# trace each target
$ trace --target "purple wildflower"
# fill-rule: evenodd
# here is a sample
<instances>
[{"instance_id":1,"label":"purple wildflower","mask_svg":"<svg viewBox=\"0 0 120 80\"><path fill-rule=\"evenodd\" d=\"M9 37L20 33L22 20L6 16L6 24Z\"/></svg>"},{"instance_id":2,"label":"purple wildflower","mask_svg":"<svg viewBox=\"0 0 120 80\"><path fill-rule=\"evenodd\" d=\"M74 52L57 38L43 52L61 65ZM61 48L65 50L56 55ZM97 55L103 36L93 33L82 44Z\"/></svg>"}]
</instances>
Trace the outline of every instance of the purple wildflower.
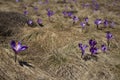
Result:
<instances>
[{"instance_id":1,"label":"purple wildflower","mask_svg":"<svg viewBox=\"0 0 120 80\"><path fill-rule=\"evenodd\" d=\"M92 2L94 10L98 10L99 9L99 5L96 0L92 0Z\"/></svg>"},{"instance_id":2,"label":"purple wildflower","mask_svg":"<svg viewBox=\"0 0 120 80\"><path fill-rule=\"evenodd\" d=\"M38 24L42 24L42 20L39 18L38 17L37 22Z\"/></svg>"},{"instance_id":3,"label":"purple wildflower","mask_svg":"<svg viewBox=\"0 0 120 80\"><path fill-rule=\"evenodd\" d=\"M21 42L15 42L13 39L10 44L11 46L11 47L15 53L15 61L16 63L17 55L20 51L26 50L28 47L26 46L22 46Z\"/></svg>"},{"instance_id":4,"label":"purple wildflower","mask_svg":"<svg viewBox=\"0 0 120 80\"><path fill-rule=\"evenodd\" d=\"M72 12L67 12L68 17L72 17L73 16Z\"/></svg>"},{"instance_id":5,"label":"purple wildflower","mask_svg":"<svg viewBox=\"0 0 120 80\"><path fill-rule=\"evenodd\" d=\"M67 17L67 12L65 11L61 12L63 13L64 17Z\"/></svg>"},{"instance_id":6,"label":"purple wildflower","mask_svg":"<svg viewBox=\"0 0 120 80\"><path fill-rule=\"evenodd\" d=\"M108 20L104 20L104 22L103 22L105 27L107 27L109 25Z\"/></svg>"},{"instance_id":7,"label":"purple wildflower","mask_svg":"<svg viewBox=\"0 0 120 80\"><path fill-rule=\"evenodd\" d=\"M42 21L39 17L37 20L37 22L41 27L43 27Z\"/></svg>"},{"instance_id":8,"label":"purple wildflower","mask_svg":"<svg viewBox=\"0 0 120 80\"><path fill-rule=\"evenodd\" d=\"M90 24L88 22L89 20L87 16L86 18L84 18L86 25L89 26Z\"/></svg>"},{"instance_id":9,"label":"purple wildflower","mask_svg":"<svg viewBox=\"0 0 120 80\"><path fill-rule=\"evenodd\" d=\"M94 47L97 43L96 40L90 39L89 42L90 47Z\"/></svg>"},{"instance_id":10,"label":"purple wildflower","mask_svg":"<svg viewBox=\"0 0 120 80\"><path fill-rule=\"evenodd\" d=\"M26 9L24 12L24 15L28 15L28 11Z\"/></svg>"},{"instance_id":11,"label":"purple wildflower","mask_svg":"<svg viewBox=\"0 0 120 80\"><path fill-rule=\"evenodd\" d=\"M100 19L96 19L94 23L97 25L97 30L98 28L98 27L102 22L102 20Z\"/></svg>"},{"instance_id":12,"label":"purple wildflower","mask_svg":"<svg viewBox=\"0 0 120 80\"><path fill-rule=\"evenodd\" d=\"M47 10L47 14L49 18L50 21L50 17L54 15L54 12L52 10L48 9Z\"/></svg>"},{"instance_id":13,"label":"purple wildflower","mask_svg":"<svg viewBox=\"0 0 120 80\"><path fill-rule=\"evenodd\" d=\"M106 35L106 37L108 40L112 39L113 35L112 37L112 34L108 31Z\"/></svg>"},{"instance_id":14,"label":"purple wildflower","mask_svg":"<svg viewBox=\"0 0 120 80\"><path fill-rule=\"evenodd\" d=\"M16 0L16 2L19 2L19 0Z\"/></svg>"},{"instance_id":15,"label":"purple wildflower","mask_svg":"<svg viewBox=\"0 0 120 80\"><path fill-rule=\"evenodd\" d=\"M108 31L106 34L107 42L109 48L110 42L111 38L112 40L113 35Z\"/></svg>"},{"instance_id":16,"label":"purple wildflower","mask_svg":"<svg viewBox=\"0 0 120 80\"><path fill-rule=\"evenodd\" d=\"M33 26L34 24L32 20L28 20L27 22L28 26Z\"/></svg>"},{"instance_id":17,"label":"purple wildflower","mask_svg":"<svg viewBox=\"0 0 120 80\"><path fill-rule=\"evenodd\" d=\"M87 17L83 19L86 21L84 22L88 23L88 17Z\"/></svg>"},{"instance_id":18,"label":"purple wildflower","mask_svg":"<svg viewBox=\"0 0 120 80\"><path fill-rule=\"evenodd\" d=\"M79 18L75 16L73 16L73 24L74 24L79 21Z\"/></svg>"},{"instance_id":19,"label":"purple wildflower","mask_svg":"<svg viewBox=\"0 0 120 80\"><path fill-rule=\"evenodd\" d=\"M94 47L91 47L90 49L91 55L97 54L98 48Z\"/></svg>"},{"instance_id":20,"label":"purple wildflower","mask_svg":"<svg viewBox=\"0 0 120 80\"><path fill-rule=\"evenodd\" d=\"M84 22L82 22L80 23L80 24L82 28L83 30L86 25Z\"/></svg>"},{"instance_id":21,"label":"purple wildflower","mask_svg":"<svg viewBox=\"0 0 120 80\"><path fill-rule=\"evenodd\" d=\"M108 51L107 50L107 46L105 45L101 45L101 50L104 52Z\"/></svg>"},{"instance_id":22,"label":"purple wildflower","mask_svg":"<svg viewBox=\"0 0 120 80\"><path fill-rule=\"evenodd\" d=\"M83 45L80 43L78 44L80 49L81 49L82 53L81 57L85 54L85 50L88 46L87 45Z\"/></svg>"}]
</instances>

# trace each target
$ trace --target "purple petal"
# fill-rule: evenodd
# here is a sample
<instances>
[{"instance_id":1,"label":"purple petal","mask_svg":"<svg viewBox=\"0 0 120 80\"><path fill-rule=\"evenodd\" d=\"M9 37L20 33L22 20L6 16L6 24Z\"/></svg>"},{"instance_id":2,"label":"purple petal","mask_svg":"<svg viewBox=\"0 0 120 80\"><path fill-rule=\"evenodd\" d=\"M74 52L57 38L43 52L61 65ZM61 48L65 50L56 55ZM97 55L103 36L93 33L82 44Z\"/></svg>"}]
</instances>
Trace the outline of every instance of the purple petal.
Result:
<instances>
[{"instance_id":1,"label":"purple petal","mask_svg":"<svg viewBox=\"0 0 120 80\"><path fill-rule=\"evenodd\" d=\"M80 42L78 45L81 50L82 48L82 44Z\"/></svg>"},{"instance_id":2,"label":"purple petal","mask_svg":"<svg viewBox=\"0 0 120 80\"><path fill-rule=\"evenodd\" d=\"M14 40L12 40L10 44L12 48L15 48L16 44Z\"/></svg>"},{"instance_id":3,"label":"purple petal","mask_svg":"<svg viewBox=\"0 0 120 80\"><path fill-rule=\"evenodd\" d=\"M88 23L88 17L87 17L84 19L86 23L87 21Z\"/></svg>"},{"instance_id":4,"label":"purple petal","mask_svg":"<svg viewBox=\"0 0 120 80\"><path fill-rule=\"evenodd\" d=\"M81 28L84 28L86 24L82 22L79 24L83 27Z\"/></svg>"},{"instance_id":5,"label":"purple petal","mask_svg":"<svg viewBox=\"0 0 120 80\"><path fill-rule=\"evenodd\" d=\"M28 20L28 24L30 25L34 22L32 20Z\"/></svg>"},{"instance_id":6,"label":"purple petal","mask_svg":"<svg viewBox=\"0 0 120 80\"><path fill-rule=\"evenodd\" d=\"M21 49L22 51L28 48L27 46L22 46Z\"/></svg>"},{"instance_id":7,"label":"purple petal","mask_svg":"<svg viewBox=\"0 0 120 80\"><path fill-rule=\"evenodd\" d=\"M83 46L83 50L84 50L89 46L85 45Z\"/></svg>"}]
</instances>

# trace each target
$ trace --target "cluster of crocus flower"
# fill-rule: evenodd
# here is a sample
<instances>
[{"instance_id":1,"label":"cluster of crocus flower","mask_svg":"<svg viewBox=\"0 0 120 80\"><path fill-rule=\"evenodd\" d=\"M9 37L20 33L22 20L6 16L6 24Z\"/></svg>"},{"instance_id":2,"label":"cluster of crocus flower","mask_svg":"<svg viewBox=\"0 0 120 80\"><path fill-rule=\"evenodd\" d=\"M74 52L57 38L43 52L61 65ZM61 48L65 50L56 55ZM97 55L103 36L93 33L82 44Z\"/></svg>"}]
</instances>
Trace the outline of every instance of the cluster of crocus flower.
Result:
<instances>
[{"instance_id":1,"label":"cluster of crocus flower","mask_svg":"<svg viewBox=\"0 0 120 80\"><path fill-rule=\"evenodd\" d=\"M90 46L89 50L91 54L91 56L96 55L98 53L98 49L100 49L96 47L97 43L98 42L94 39L90 39L89 41L89 46ZM82 59L85 54L85 51L88 46L88 45L84 45L81 43L78 44L78 45L80 49L82 54L81 53L81 57ZM107 52L107 46L104 44L102 44L101 47L101 51L105 53Z\"/></svg>"},{"instance_id":2,"label":"cluster of crocus flower","mask_svg":"<svg viewBox=\"0 0 120 80\"><path fill-rule=\"evenodd\" d=\"M89 42L91 55L93 55L97 54L98 48L96 46L97 43L96 40L92 39L90 39ZM88 46L89 45L84 45L81 43L78 44L78 45L81 50L82 54L81 56L83 59L84 54L85 56L85 51Z\"/></svg>"},{"instance_id":3,"label":"cluster of crocus flower","mask_svg":"<svg viewBox=\"0 0 120 80\"><path fill-rule=\"evenodd\" d=\"M91 55L93 55L97 53L98 49L96 46L97 43L95 39L90 39L89 42Z\"/></svg>"},{"instance_id":4,"label":"cluster of crocus flower","mask_svg":"<svg viewBox=\"0 0 120 80\"><path fill-rule=\"evenodd\" d=\"M100 7L97 1L96 0L92 0L92 6L95 11L99 10Z\"/></svg>"},{"instance_id":5,"label":"cluster of crocus flower","mask_svg":"<svg viewBox=\"0 0 120 80\"><path fill-rule=\"evenodd\" d=\"M16 63L17 55L20 51L26 50L28 47L26 46L24 46L20 43L22 42L15 42L13 39L10 44L11 46L11 47L15 53L15 61Z\"/></svg>"},{"instance_id":6,"label":"cluster of crocus flower","mask_svg":"<svg viewBox=\"0 0 120 80\"><path fill-rule=\"evenodd\" d=\"M97 29L101 28L98 26L101 24L103 24L105 28L108 27L114 28L115 24L113 21L109 21L106 19L104 20L100 19L96 19L94 22L94 23L97 27Z\"/></svg>"},{"instance_id":7,"label":"cluster of crocus flower","mask_svg":"<svg viewBox=\"0 0 120 80\"><path fill-rule=\"evenodd\" d=\"M66 17L72 18L73 17L73 13L71 12L64 11L62 12L65 18Z\"/></svg>"}]
</instances>

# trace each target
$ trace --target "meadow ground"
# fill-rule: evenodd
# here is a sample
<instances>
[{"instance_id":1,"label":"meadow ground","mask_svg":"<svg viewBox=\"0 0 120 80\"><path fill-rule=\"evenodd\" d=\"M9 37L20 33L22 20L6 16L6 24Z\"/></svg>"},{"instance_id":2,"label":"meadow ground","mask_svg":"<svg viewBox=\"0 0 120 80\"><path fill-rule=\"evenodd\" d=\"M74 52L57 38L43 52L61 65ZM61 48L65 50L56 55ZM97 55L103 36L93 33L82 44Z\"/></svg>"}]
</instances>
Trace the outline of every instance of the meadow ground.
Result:
<instances>
[{"instance_id":1,"label":"meadow ground","mask_svg":"<svg viewBox=\"0 0 120 80\"><path fill-rule=\"evenodd\" d=\"M100 8L96 11L93 10L93 6L92 0L78 0L75 4L75 2L69 0L65 3L59 0L51 0L47 3L41 3L36 0L22 0L16 3L15 0L0 0L0 80L120 80L120 4L120 0L97 0ZM86 55L85 53L86 58L91 58L86 60L81 58L81 51L78 46L79 43L88 44L90 38L94 39L98 42L97 47L100 48L103 43L107 45L106 36L106 31L110 31L113 35L114 38L111 41L110 48L107 53L103 53L99 48L97 56L90 56L89 48L86 49ZM27 45L28 49L19 53L18 58L15 64L14 57L14 53L10 46L10 40L21 41L23 45ZM96 18L107 19L116 23L114 29L108 27L101 30L97 30L94 21ZM66 9L69 11L73 12L73 14L79 17L79 21L73 25L73 20L70 18L65 18L61 12ZM90 26L87 26L87 31L82 31L80 24L86 16L88 17ZM48 8L54 11L56 13L51 17L51 21L49 21L46 10ZM44 27L39 26L36 22L38 18L42 19ZM30 19L32 19L35 24L31 26L29 26L25 23ZM25 8L24 4L27 5L27 11L29 12L27 16L22 15ZM33 8L37 6L39 11L36 12ZM88 4L89 6L83 8L82 4ZM102 24L100 27L104 27Z\"/></svg>"}]
</instances>

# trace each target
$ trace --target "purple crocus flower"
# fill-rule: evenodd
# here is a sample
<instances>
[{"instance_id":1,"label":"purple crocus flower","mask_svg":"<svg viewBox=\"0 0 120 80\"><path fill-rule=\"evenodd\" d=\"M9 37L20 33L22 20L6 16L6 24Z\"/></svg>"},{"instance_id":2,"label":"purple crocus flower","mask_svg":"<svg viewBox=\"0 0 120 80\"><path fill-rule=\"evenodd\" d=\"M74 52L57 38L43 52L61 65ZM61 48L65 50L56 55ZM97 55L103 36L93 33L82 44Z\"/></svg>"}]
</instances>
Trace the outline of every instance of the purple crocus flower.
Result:
<instances>
[{"instance_id":1,"label":"purple crocus flower","mask_svg":"<svg viewBox=\"0 0 120 80\"><path fill-rule=\"evenodd\" d=\"M37 22L38 24L42 24L42 20L39 18L38 17Z\"/></svg>"},{"instance_id":2,"label":"purple crocus flower","mask_svg":"<svg viewBox=\"0 0 120 80\"><path fill-rule=\"evenodd\" d=\"M85 28L86 24L83 22L80 23L80 24L83 30Z\"/></svg>"},{"instance_id":3,"label":"purple crocus flower","mask_svg":"<svg viewBox=\"0 0 120 80\"><path fill-rule=\"evenodd\" d=\"M97 30L98 28L98 27L102 22L102 20L100 19L96 19L94 23L97 25Z\"/></svg>"},{"instance_id":4,"label":"purple crocus flower","mask_svg":"<svg viewBox=\"0 0 120 80\"><path fill-rule=\"evenodd\" d=\"M74 24L79 21L79 18L75 16L73 16L73 24Z\"/></svg>"},{"instance_id":5,"label":"purple crocus flower","mask_svg":"<svg viewBox=\"0 0 120 80\"><path fill-rule=\"evenodd\" d=\"M99 9L99 5L96 0L92 0L92 3L94 10L98 10Z\"/></svg>"},{"instance_id":6,"label":"purple crocus flower","mask_svg":"<svg viewBox=\"0 0 120 80\"><path fill-rule=\"evenodd\" d=\"M20 51L26 50L28 47L26 46L22 46L21 42L15 42L13 39L10 44L11 46L11 47L15 53L15 61L16 63L17 55Z\"/></svg>"},{"instance_id":7,"label":"purple crocus flower","mask_svg":"<svg viewBox=\"0 0 120 80\"><path fill-rule=\"evenodd\" d=\"M16 0L16 2L19 2L19 0Z\"/></svg>"},{"instance_id":8,"label":"purple crocus flower","mask_svg":"<svg viewBox=\"0 0 120 80\"><path fill-rule=\"evenodd\" d=\"M81 57L83 57L84 53L85 55L85 50L88 46L87 45L83 45L80 43L78 44L80 49L81 49L82 53Z\"/></svg>"},{"instance_id":9,"label":"purple crocus flower","mask_svg":"<svg viewBox=\"0 0 120 80\"><path fill-rule=\"evenodd\" d=\"M96 25L98 25L102 23L102 20L100 19L96 19L95 22Z\"/></svg>"},{"instance_id":10,"label":"purple crocus flower","mask_svg":"<svg viewBox=\"0 0 120 80\"><path fill-rule=\"evenodd\" d=\"M88 17L87 17L83 19L86 21L84 22L88 23Z\"/></svg>"},{"instance_id":11,"label":"purple crocus flower","mask_svg":"<svg viewBox=\"0 0 120 80\"><path fill-rule=\"evenodd\" d=\"M97 2L94 6L95 10L98 10L99 8L99 4Z\"/></svg>"},{"instance_id":12,"label":"purple crocus flower","mask_svg":"<svg viewBox=\"0 0 120 80\"><path fill-rule=\"evenodd\" d=\"M94 47L91 47L90 49L91 55L97 54L98 48Z\"/></svg>"},{"instance_id":13,"label":"purple crocus flower","mask_svg":"<svg viewBox=\"0 0 120 80\"><path fill-rule=\"evenodd\" d=\"M43 27L42 20L43 19L38 18L37 21L38 24L42 27Z\"/></svg>"},{"instance_id":14,"label":"purple crocus flower","mask_svg":"<svg viewBox=\"0 0 120 80\"><path fill-rule=\"evenodd\" d=\"M24 12L24 15L28 15L28 11L26 9Z\"/></svg>"},{"instance_id":15,"label":"purple crocus flower","mask_svg":"<svg viewBox=\"0 0 120 80\"><path fill-rule=\"evenodd\" d=\"M109 25L108 20L104 20L104 22L103 22L105 27L107 27Z\"/></svg>"},{"instance_id":16,"label":"purple crocus flower","mask_svg":"<svg viewBox=\"0 0 120 80\"><path fill-rule=\"evenodd\" d=\"M89 42L90 47L94 47L97 43L96 40L90 39Z\"/></svg>"},{"instance_id":17,"label":"purple crocus flower","mask_svg":"<svg viewBox=\"0 0 120 80\"><path fill-rule=\"evenodd\" d=\"M67 17L67 12L65 11L61 12L63 13L64 17Z\"/></svg>"},{"instance_id":18,"label":"purple crocus flower","mask_svg":"<svg viewBox=\"0 0 120 80\"><path fill-rule=\"evenodd\" d=\"M107 46L103 44L102 46L101 44L101 50L104 52L108 51L107 50Z\"/></svg>"},{"instance_id":19,"label":"purple crocus flower","mask_svg":"<svg viewBox=\"0 0 120 80\"><path fill-rule=\"evenodd\" d=\"M112 37L112 34L108 31L106 35L106 37L108 40L112 39L113 35Z\"/></svg>"},{"instance_id":20,"label":"purple crocus flower","mask_svg":"<svg viewBox=\"0 0 120 80\"><path fill-rule=\"evenodd\" d=\"M110 42L111 38L112 40L113 35L108 31L106 34L107 42L109 48Z\"/></svg>"},{"instance_id":21,"label":"purple crocus flower","mask_svg":"<svg viewBox=\"0 0 120 80\"><path fill-rule=\"evenodd\" d=\"M82 27L82 31L83 33L83 29L86 27L86 23L82 22L81 21L80 26Z\"/></svg>"},{"instance_id":22,"label":"purple crocus flower","mask_svg":"<svg viewBox=\"0 0 120 80\"><path fill-rule=\"evenodd\" d=\"M33 21L32 20L28 20L27 24L28 22L28 25L32 25L33 23Z\"/></svg>"},{"instance_id":23,"label":"purple crocus flower","mask_svg":"<svg viewBox=\"0 0 120 80\"><path fill-rule=\"evenodd\" d=\"M71 17L73 16L72 12L67 12L68 17L72 18Z\"/></svg>"},{"instance_id":24,"label":"purple crocus flower","mask_svg":"<svg viewBox=\"0 0 120 80\"><path fill-rule=\"evenodd\" d=\"M54 15L54 12L52 10L48 9L47 10L47 14L49 18L49 22L50 21L50 17Z\"/></svg>"},{"instance_id":25,"label":"purple crocus flower","mask_svg":"<svg viewBox=\"0 0 120 80\"><path fill-rule=\"evenodd\" d=\"M87 16L86 18L84 18L86 25L88 25L89 27L90 23L89 25L88 21L89 20Z\"/></svg>"}]
</instances>

